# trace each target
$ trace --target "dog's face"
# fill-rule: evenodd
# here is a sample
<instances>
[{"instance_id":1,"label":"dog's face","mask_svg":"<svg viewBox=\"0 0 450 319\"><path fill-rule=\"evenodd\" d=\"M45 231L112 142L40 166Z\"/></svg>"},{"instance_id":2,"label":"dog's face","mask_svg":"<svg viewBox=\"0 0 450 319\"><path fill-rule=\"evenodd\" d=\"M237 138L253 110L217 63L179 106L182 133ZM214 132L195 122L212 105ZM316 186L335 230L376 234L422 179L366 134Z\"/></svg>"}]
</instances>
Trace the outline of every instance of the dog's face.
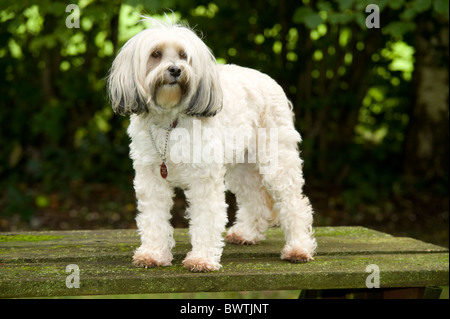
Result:
<instances>
[{"instance_id":1,"label":"dog's face","mask_svg":"<svg viewBox=\"0 0 450 319\"><path fill-rule=\"evenodd\" d=\"M185 48L181 45L175 42L164 41L156 43L154 47L150 49L150 54L147 63L147 75L151 81L150 86L152 89L150 93L157 106L164 108L172 108L180 104L181 100L185 98L189 93L189 79L193 72L192 67L189 63L187 54Z\"/></svg>"},{"instance_id":2,"label":"dog's face","mask_svg":"<svg viewBox=\"0 0 450 319\"><path fill-rule=\"evenodd\" d=\"M124 115L131 114L154 113L163 114L174 109L178 112L194 116L213 116L222 108L222 96L215 59L210 51L200 38L190 29L176 25L161 25L143 31L132 38L123 46L113 63L108 80L109 95L114 112Z\"/></svg>"}]
</instances>

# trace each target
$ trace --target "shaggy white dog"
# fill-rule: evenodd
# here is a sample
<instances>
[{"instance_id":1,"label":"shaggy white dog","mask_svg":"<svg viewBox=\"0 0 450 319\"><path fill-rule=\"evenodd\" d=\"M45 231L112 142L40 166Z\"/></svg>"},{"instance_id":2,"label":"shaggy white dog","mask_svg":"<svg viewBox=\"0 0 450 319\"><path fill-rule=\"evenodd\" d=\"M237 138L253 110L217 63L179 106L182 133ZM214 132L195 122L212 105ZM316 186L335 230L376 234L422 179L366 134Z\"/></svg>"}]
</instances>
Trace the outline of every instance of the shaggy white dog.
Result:
<instances>
[{"instance_id":1,"label":"shaggy white dog","mask_svg":"<svg viewBox=\"0 0 450 319\"><path fill-rule=\"evenodd\" d=\"M225 239L232 244L254 244L264 239L266 229L279 221L285 236L286 244L281 253L281 258L293 262L305 262L312 259L316 246L312 228L313 211L308 199L301 193L304 182L298 148L301 137L294 127L292 107L281 87L270 77L254 70L233 65L218 65L212 53L204 43L191 29L175 23L162 23L149 19L155 26L139 33L127 42L114 60L108 79L109 96L115 113L131 116L128 133L131 138L130 153L136 173L134 183L139 213L136 219L142 245L134 252L134 265L142 267L171 266L174 243L170 212L173 204L174 186L184 189L189 206L187 212L190 222L189 231L192 247L182 264L191 271L218 271L224 242L222 237L227 221L225 194L227 188L235 194L239 208L234 226L229 229Z\"/></svg>"}]
</instances>

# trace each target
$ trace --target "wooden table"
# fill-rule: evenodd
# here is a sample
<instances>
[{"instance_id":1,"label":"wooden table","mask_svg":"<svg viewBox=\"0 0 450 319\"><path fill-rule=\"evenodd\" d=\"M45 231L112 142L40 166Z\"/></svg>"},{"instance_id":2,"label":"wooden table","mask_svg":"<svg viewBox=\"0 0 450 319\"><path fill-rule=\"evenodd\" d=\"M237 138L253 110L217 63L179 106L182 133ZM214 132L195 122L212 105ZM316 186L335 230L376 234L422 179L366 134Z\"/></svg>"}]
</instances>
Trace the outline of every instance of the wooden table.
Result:
<instances>
[{"instance_id":1,"label":"wooden table","mask_svg":"<svg viewBox=\"0 0 450 319\"><path fill-rule=\"evenodd\" d=\"M266 240L255 246L238 246L227 243L222 256L223 269L210 273L192 273L183 268L181 263L190 248L188 229L175 229L176 246L173 251L174 259L171 267L145 269L134 267L131 262L133 251L139 246L139 238L136 230L56 231L0 233L0 297L22 297L162 293L181 292L275 290L301 290L301 298L349 297L358 298L435 298L440 296L440 286L449 286L449 256L448 249L409 238L398 237L361 227L317 227L315 232L318 243L317 254L314 261L304 264L292 264L280 259L280 253L284 243L282 232L278 229L269 229Z\"/></svg>"}]
</instances>

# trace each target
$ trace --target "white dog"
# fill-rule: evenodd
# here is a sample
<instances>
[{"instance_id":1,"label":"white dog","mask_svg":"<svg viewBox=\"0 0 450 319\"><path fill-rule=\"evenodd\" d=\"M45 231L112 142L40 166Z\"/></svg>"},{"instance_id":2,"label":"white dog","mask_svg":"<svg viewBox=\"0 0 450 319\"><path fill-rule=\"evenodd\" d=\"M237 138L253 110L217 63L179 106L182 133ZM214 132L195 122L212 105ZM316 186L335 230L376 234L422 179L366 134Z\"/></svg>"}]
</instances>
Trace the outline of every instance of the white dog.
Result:
<instances>
[{"instance_id":1,"label":"white dog","mask_svg":"<svg viewBox=\"0 0 450 319\"><path fill-rule=\"evenodd\" d=\"M122 115L132 114L127 134L131 137L130 153L135 171L134 183L139 213L136 219L142 245L134 252L134 265L142 267L170 266L173 258L171 250L175 245L170 211L173 204L174 186L184 190L189 206L187 214L190 219L190 234L192 249L183 261L184 267L192 271L211 271L221 269L220 260L224 243L222 237L227 221L226 187L235 194L239 208L234 226L229 229L225 239L232 244L254 244L264 239L266 230L278 220L285 235L286 244L281 253L281 258L293 262L306 262L312 259L316 246L312 228L312 208L307 197L302 194L303 184L302 161L299 157L298 144L301 140L299 133L294 129L292 106L280 86L268 76L254 70L233 65L218 65L212 53L200 38L190 29L179 24L157 22L148 18L155 26L139 33L127 42L114 60L108 79L109 95L114 111ZM240 141L224 144L230 131L236 140L245 136L247 144L239 150ZM251 145L265 148L275 143L275 155L255 150ZM275 130L268 140L265 129ZM276 164L266 171L267 163ZM214 152L214 161L207 157Z\"/></svg>"}]
</instances>

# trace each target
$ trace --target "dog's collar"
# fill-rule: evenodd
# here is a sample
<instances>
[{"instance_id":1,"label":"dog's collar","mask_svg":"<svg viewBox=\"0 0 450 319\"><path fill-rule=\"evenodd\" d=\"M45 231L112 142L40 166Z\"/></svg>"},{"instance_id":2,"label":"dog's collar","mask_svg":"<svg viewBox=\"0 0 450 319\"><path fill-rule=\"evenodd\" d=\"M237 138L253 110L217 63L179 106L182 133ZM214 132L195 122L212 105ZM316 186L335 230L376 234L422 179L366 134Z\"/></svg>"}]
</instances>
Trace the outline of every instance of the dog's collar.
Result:
<instances>
[{"instance_id":1,"label":"dog's collar","mask_svg":"<svg viewBox=\"0 0 450 319\"><path fill-rule=\"evenodd\" d=\"M178 123L178 118L176 118L173 122L172 121L168 127L166 126L162 126L159 124L154 124L156 123L151 124L152 126L153 127L154 127L168 131L172 130L177 127Z\"/></svg>"},{"instance_id":2,"label":"dog's collar","mask_svg":"<svg viewBox=\"0 0 450 319\"><path fill-rule=\"evenodd\" d=\"M178 124L178 118L174 120L170 126L170 130L171 129L177 128L176 127Z\"/></svg>"},{"instance_id":3,"label":"dog's collar","mask_svg":"<svg viewBox=\"0 0 450 319\"><path fill-rule=\"evenodd\" d=\"M152 143L161 160L160 169L160 174L163 179L166 179L168 175L168 169L166 165L166 157L168 142L170 134L170 133L178 124L178 119L175 119L166 131L166 135L165 139L164 148L163 152L160 151L156 144L156 142L151 129L149 131Z\"/></svg>"}]
</instances>

